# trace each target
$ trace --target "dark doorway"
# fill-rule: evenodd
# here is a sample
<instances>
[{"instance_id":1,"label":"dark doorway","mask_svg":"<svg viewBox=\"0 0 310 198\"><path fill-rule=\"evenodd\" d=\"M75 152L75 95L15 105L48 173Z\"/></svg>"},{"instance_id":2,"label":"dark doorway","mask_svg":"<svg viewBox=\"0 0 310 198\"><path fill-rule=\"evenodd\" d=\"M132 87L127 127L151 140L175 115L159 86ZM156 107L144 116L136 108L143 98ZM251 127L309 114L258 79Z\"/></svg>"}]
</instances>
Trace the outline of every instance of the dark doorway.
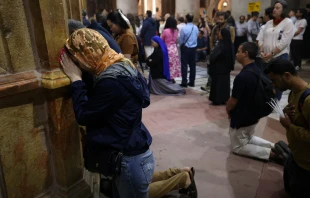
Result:
<instances>
[{"instance_id":1,"label":"dark doorway","mask_svg":"<svg viewBox=\"0 0 310 198\"><path fill-rule=\"evenodd\" d=\"M162 0L162 13L163 17L166 13L169 13L171 15L175 15L175 0Z\"/></svg>"},{"instance_id":2,"label":"dark doorway","mask_svg":"<svg viewBox=\"0 0 310 198\"><path fill-rule=\"evenodd\" d=\"M207 7L206 4L206 0L200 0L200 8L204 8Z\"/></svg>"},{"instance_id":3,"label":"dark doorway","mask_svg":"<svg viewBox=\"0 0 310 198\"><path fill-rule=\"evenodd\" d=\"M105 8L107 12L108 12L116 10L116 0L97 0L97 7L99 12L102 12Z\"/></svg>"}]
</instances>

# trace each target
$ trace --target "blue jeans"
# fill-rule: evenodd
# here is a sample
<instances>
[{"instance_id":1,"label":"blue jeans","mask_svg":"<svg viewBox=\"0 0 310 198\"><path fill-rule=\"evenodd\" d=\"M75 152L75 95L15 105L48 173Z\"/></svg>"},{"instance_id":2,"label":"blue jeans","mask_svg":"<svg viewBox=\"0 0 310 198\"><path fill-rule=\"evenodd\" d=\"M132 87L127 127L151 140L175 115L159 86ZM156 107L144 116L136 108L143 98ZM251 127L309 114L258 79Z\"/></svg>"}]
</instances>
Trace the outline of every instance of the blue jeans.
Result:
<instances>
[{"instance_id":1,"label":"blue jeans","mask_svg":"<svg viewBox=\"0 0 310 198\"><path fill-rule=\"evenodd\" d=\"M115 179L116 186L118 193L114 190L113 197L128 198L148 198L149 185L152 181L154 170L155 163L152 151L148 150L146 152L136 156L123 156L121 167L121 173L119 177Z\"/></svg>"}]
</instances>

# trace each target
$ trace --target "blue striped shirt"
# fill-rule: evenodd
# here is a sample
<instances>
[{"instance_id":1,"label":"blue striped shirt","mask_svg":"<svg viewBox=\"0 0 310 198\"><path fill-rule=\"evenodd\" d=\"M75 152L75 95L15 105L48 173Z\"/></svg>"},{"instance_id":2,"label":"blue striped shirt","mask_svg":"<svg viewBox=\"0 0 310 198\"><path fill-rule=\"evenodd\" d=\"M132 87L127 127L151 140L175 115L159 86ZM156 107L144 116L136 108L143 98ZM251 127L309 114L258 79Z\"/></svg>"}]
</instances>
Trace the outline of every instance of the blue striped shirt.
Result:
<instances>
[{"instance_id":1,"label":"blue striped shirt","mask_svg":"<svg viewBox=\"0 0 310 198\"><path fill-rule=\"evenodd\" d=\"M183 45L181 44L185 43L185 46L189 48L193 48L197 47L198 30L197 26L192 23L188 23L187 25L182 28L179 40L180 45Z\"/></svg>"}]
</instances>

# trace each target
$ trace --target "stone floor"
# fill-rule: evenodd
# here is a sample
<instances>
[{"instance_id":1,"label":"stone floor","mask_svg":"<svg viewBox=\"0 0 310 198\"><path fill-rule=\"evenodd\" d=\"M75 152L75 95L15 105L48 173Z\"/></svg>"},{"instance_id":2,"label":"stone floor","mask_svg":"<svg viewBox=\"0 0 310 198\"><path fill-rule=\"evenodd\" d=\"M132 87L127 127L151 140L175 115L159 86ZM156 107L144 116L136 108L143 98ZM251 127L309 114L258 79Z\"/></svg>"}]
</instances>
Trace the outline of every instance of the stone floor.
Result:
<instances>
[{"instance_id":1,"label":"stone floor","mask_svg":"<svg viewBox=\"0 0 310 198\"><path fill-rule=\"evenodd\" d=\"M283 167L273 163L267 163L260 161L231 154L230 149L230 140L228 132L229 127L229 123L224 106L211 106L208 100L208 93L200 90L200 86L205 85L207 80L207 72L205 67L205 63L197 63L197 76L196 87L186 89L187 93L183 96L151 96L151 104L143 113L143 121L150 131L153 137L152 149L155 155L157 171L166 169L170 167L176 167L193 166L197 169L195 178L199 193L199 198L204 198L208 197L217 198L275 198L286 197L283 191L282 174ZM256 129L256 135L273 142L281 140L286 141L285 132L278 121L278 117L275 113L266 118L262 119ZM299 74L304 78L310 81L310 67L305 67ZM241 66L237 64L235 71L232 72L231 78L233 83L234 76L240 72ZM285 92L281 101L282 106L286 105L288 92ZM170 197L180 197L175 191Z\"/></svg>"},{"instance_id":2,"label":"stone floor","mask_svg":"<svg viewBox=\"0 0 310 198\"><path fill-rule=\"evenodd\" d=\"M164 170L171 167L175 167L194 166L196 170L195 178L200 198L281 198L286 196L283 190L282 173L283 167L273 163L260 161L244 157L234 155L230 153L229 123L224 106L211 106L208 97L209 93L200 90L200 86L206 85L207 79L207 74L205 63L197 63L197 74L196 87L186 89L186 95L182 96L161 96L151 95L151 105L143 111L143 121L153 136L153 142L151 148L153 150L156 162L156 171ZM275 142L282 140L286 141L285 131L280 124L276 114L273 114L268 117L261 120L256 129L256 135L264 138L270 141ZM310 83L310 66L303 69L299 74ZM236 69L231 74L231 84L236 74L240 72L241 66L236 63ZM282 106L286 105L288 92L285 92L281 101ZM173 198L182 197L177 192L173 192L166 197ZM181 79L176 79L179 84Z\"/></svg>"}]
</instances>

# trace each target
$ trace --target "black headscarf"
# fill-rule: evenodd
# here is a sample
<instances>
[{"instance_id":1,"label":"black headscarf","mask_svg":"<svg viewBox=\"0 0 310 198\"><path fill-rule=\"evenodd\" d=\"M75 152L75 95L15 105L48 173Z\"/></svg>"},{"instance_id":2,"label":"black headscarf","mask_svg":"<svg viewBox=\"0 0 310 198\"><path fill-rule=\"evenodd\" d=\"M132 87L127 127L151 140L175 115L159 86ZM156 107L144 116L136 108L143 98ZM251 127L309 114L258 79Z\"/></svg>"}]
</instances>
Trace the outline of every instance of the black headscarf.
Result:
<instances>
[{"instance_id":1,"label":"black headscarf","mask_svg":"<svg viewBox=\"0 0 310 198\"><path fill-rule=\"evenodd\" d=\"M234 68L234 60L235 62L234 55L234 50L233 45L231 39L231 35L229 30L225 28L222 28L221 30L221 34L223 38L223 40L219 40L219 42L222 52L224 52L227 62L228 65L231 70L235 69Z\"/></svg>"}]
</instances>

